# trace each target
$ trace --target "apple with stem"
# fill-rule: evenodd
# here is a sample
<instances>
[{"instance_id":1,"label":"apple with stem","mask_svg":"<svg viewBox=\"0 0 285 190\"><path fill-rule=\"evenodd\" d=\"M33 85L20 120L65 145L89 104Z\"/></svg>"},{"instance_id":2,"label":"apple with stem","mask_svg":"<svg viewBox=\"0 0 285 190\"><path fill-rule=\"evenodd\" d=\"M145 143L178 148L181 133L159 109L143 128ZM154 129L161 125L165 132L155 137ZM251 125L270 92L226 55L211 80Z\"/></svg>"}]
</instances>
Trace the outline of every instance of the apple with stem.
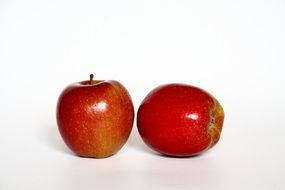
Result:
<instances>
[{"instance_id":1,"label":"apple with stem","mask_svg":"<svg viewBox=\"0 0 285 190\"><path fill-rule=\"evenodd\" d=\"M149 147L158 152L165 155L177 157L184 157L197 155L213 147L219 140L223 125L224 117L224 111L220 103L210 94L204 90L190 85L177 83L179 84L168 84L157 87L148 94L140 105L137 115L137 125L139 133L144 141Z\"/></svg>"},{"instance_id":2,"label":"apple with stem","mask_svg":"<svg viewBox=\"0 0 285 190\"><path fill-rule=\"evenodd\" d=\"M93 74L90 75L90 80L73 83L66 87L61 94L58 100L56 114L57 122L59 131L66 145L76 154L83 157L105 158L111 156L121 149L126 142L131 132L134 118L134 107L130 95L124 86L118 82L113 80L93 80Z\"/></svg>"}]
</instances>

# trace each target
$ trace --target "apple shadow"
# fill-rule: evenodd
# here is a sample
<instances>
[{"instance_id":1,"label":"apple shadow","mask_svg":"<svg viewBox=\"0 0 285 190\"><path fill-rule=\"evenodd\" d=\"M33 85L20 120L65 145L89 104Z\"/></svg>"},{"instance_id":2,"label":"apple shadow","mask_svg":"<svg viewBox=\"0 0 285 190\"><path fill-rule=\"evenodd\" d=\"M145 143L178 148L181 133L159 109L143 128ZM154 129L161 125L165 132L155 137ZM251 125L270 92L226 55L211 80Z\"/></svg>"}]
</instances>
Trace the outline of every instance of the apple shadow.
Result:
<instances>
[{"instance_id":1,"label":"apple shadow","mask_svg":"<svg viewBox=\"0 0 285 190\"><path fill-rule=\"evenodd\" d=\"M127 144L128 146L140 151L141 151L151 154L157 154L157 153L150 149L143 141L137 130L137 129L136 125L134 125L130 136L127 142Z\"/></svg>"},{"instance_id":2,"label":"apple shadow","mask_svg":"<svg viewBox=\"0 0 285 190\"><path fill-rule=\"evenodd\" d=\"M73 154L64 143L64 142L61 137L57 127L56 125L46 125L48 126L44 127L42 134L43 139L45 144L51 148L59 152L71 155L73 155Z\"/></svg>"}]
</instances>

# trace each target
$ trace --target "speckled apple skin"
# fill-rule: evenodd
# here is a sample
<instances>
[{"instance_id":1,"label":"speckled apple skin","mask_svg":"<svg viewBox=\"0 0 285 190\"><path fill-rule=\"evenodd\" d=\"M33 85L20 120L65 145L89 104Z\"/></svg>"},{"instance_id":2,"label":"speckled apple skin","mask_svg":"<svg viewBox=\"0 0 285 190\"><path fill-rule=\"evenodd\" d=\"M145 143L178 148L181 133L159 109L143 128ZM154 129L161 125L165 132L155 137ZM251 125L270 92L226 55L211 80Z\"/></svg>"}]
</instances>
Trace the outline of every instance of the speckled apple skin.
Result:
<instances>
[{"instance_id":1,"label":"speckled apple skin","mask_svg":"<svg viewBox=\"0 0 285 190\"><path fill-rule=\"evenodd\" d=\"M90 84L90 81L81 81L83 82L74 83L65 88L61 94L58 100L56 117L60 133L64 141L71 150L76 154L83 157L105 158L114 154L126 143L132 129L134 117L134 110L131 98L128 92L123 85L116 81L98 81L94 84Z\"/></svg>"},{"instance_id":2,"label":"speckled apple skin","mask_svg":"<svg viewBox=\"0 0 285 190\"><path fill-rule=\"evenodd\" d=\"M139 133L145 143L154 150L162 154L170 156L181 157L193 156L201 153L213 147L219 140L223 125L224 117L224 112L222 107L218 101L211 95L207 92L199 88L185 84L168 84L157 87L149 93L140 105L137 115L137 125Z\"/></svg>"}]
</instances>

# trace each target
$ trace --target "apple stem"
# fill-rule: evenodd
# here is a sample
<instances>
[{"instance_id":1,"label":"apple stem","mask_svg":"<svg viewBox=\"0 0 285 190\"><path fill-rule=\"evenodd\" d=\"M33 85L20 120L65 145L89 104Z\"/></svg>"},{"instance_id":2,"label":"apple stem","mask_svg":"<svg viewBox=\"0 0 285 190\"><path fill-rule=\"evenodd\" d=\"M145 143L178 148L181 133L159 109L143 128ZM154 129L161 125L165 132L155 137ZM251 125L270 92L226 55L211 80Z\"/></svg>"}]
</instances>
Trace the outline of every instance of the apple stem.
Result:
<instances>
[{"instance_id":1,"label":"apple stem","mask_svg":"<svg viewBox=\"0 0 285 190\"><path fill-rule=\"evenodd\" d=\"M96 82L93 80L94 76L93 74L90 74L90 84L92 85Z\"/></svg>"}]
</instances>

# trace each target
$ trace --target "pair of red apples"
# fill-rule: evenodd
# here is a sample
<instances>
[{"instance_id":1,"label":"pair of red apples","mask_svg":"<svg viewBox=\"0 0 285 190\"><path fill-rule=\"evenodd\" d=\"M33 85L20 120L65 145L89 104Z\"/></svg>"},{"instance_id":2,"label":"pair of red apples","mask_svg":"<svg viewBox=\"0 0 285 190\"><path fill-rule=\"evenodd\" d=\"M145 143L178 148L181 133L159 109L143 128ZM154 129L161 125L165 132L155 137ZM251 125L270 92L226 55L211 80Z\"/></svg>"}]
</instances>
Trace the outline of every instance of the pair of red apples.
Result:
<instances>
[{"instance_id":1,"label":"pair of red apples","mask_svg":"<svg viewBox=\"0 0 285 190\"><path fill-rule=\"evenodd\" d=\"M219 140L223 124L224 116L223 108L215 98L207 92L199 88L190 85L178 84L168 84L160 86L151 91L145 98L139 107L137 114L137 127L140 135L145 143L154 150L164 155L178 157L185 157L197 155L213 147ZM73 83L64 89L59 98L57 106L57 122L60 133L64 141L71 150L76 154L83 157L104 158L111 156L121 149L128 139L132 129L134 118L134 107L130 95L124 86L118 82L113 80L107 81L93 80L93 76L91 73L90 80Z\"/></svg>"}]
</instances>

